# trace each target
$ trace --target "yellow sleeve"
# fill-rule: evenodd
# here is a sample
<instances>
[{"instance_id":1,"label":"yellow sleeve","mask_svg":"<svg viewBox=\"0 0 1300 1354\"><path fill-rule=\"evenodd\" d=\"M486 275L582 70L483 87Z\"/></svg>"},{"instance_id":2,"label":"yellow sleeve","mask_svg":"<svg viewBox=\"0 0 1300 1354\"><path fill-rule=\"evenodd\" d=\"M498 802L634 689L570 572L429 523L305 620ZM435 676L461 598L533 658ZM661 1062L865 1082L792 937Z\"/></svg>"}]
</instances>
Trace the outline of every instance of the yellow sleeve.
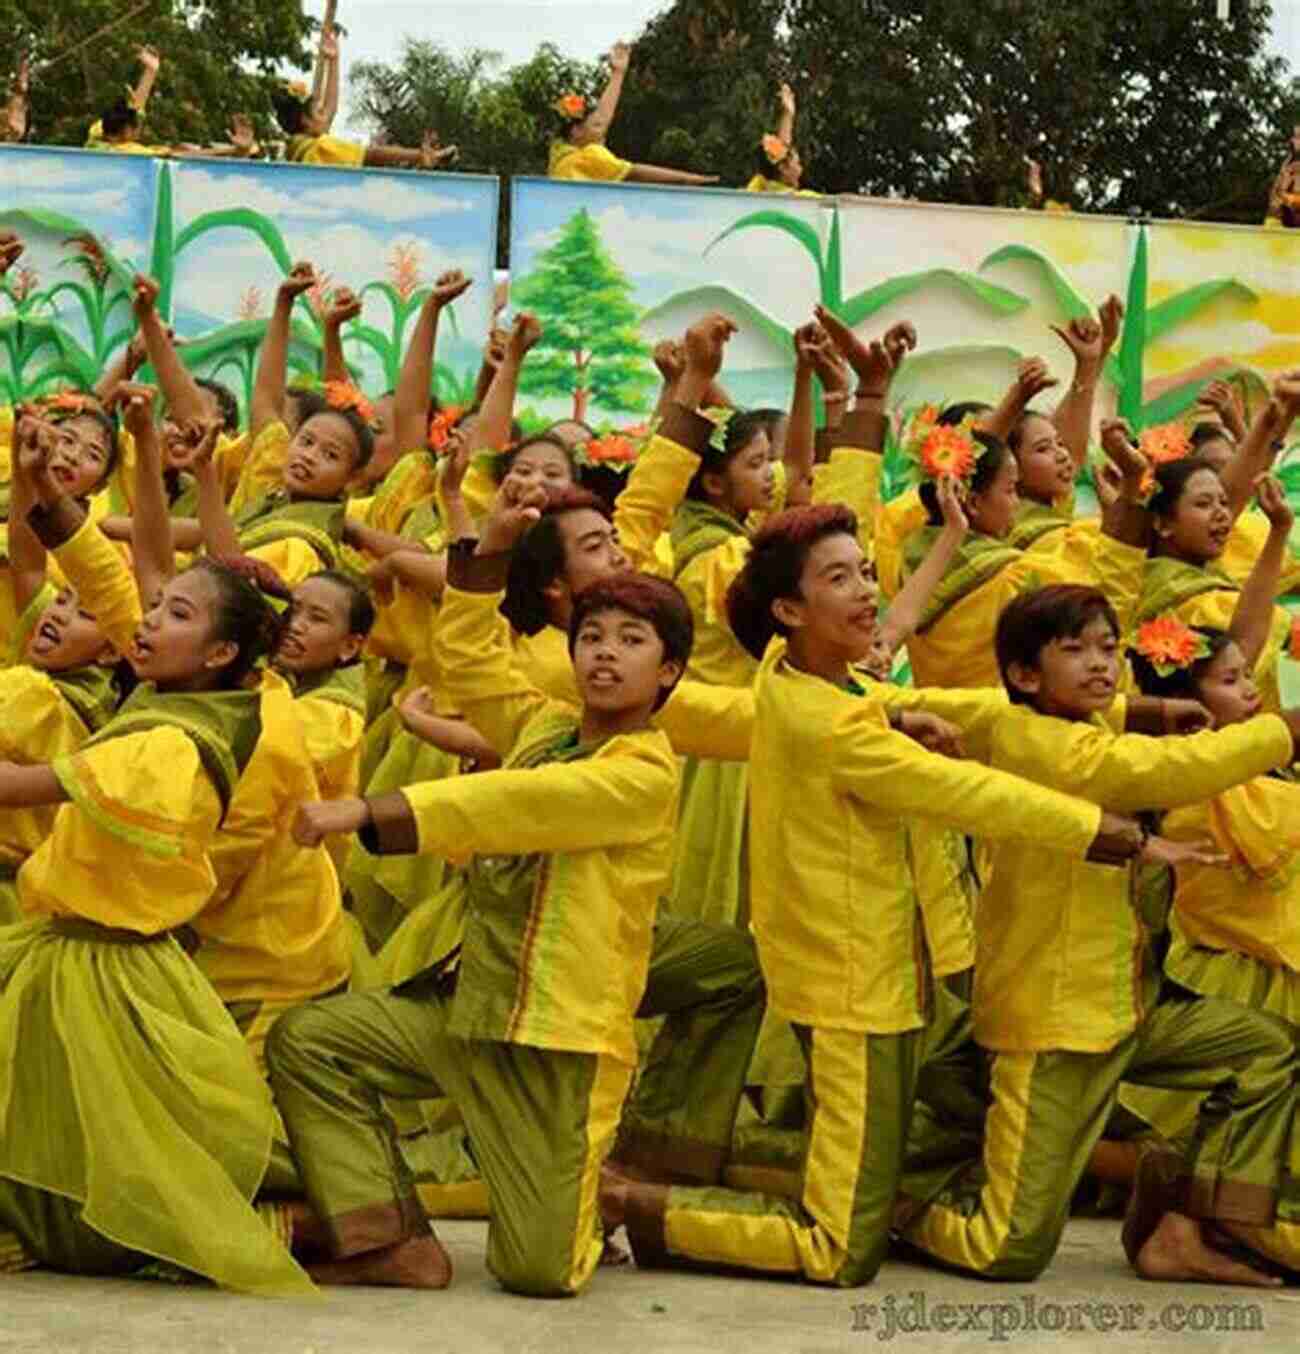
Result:
<instances>
[{"instance_id":1,"label":"yellow sleeve","mask_svg":"<svg viewBox=\"0 0 1300 1354\"><path fill-rule=\"evenodd\" d=\"M1174 808L1212 798L1238 784L1290 763L1293 739L1281 717L1262 714L1243 724L1183 737L1154 738L1136 734L1113 734L1094 725L1049 718L1011 706L994 735L996 764L1041 784L1048 784L1118 813Z\"/></svg>"},{"instance_id":2,"label":"yellow sleeve","mask_svg":"<svg viewBox=\"0 0 1300 1354\"><path fill-rule=\"evenodd\" d=\"M45 763L74 752L87 738L87 729L72 707L47 675L32 668L17 666L0 672L0 704L5 708L6 716L0 723L0 758L26 765Z\"/></svg>"},{"instance_id":3,"label":"yellow sleeve","mask_svg":"<svg viewBox=\"0 0 1300 1354\"><path fill-rule=\"evenodd\" d=\"M271 542L248 551L249 556L263 561L273 568L287 586L291 588L325 567L320 557L312 546L301 538L292 537Z\"/></svg>"},{"instance_id":4,"label":"yellow sleeve","mask_svg":"<svg viewBox=\"0 0 1300 1354\"><path fill-rule=\"evenodd\" d=\"M1100 532L1092 539L1092 568L1096 585L1107 597L1115 611L1119 622L1121 635L1129 634L1135 628L1139 601L1148 560L1147 552L1141 548L1121 543Z\"/></svg>"},{"instance_id":5,"label":"yellow sleeve","mask_svg":"<svg viewBox=\"0 0 1300 1354\"><path fill-rule=\"evenodd\" d=\"M986 838L1020 840L1080 858L1085 856L1100 826L1100 810L1094 805L977 764L933 755L904 735L891 731L878 704L863 700L846 707L834 723L832 780L837 789L870 807L902 818L919 817L934 820L948 827Z\"/></svg>"},{"instance_id":6,"label":"yellow sleeve","mask_svg":"<svg viewBox=\"0 0 1300 1354\"><path fill-rule=\"evenodd\" d=\"M21 664L34 631L45 609L58 596L58 589L48 577L45 582L29 602L24 611L16 616L9 652L5 657L5 663L0 666L0 671L5 671L10 664Z\"/></svg>"},{"instance_id":7,"label":"yellow sleeve","mask_svg":"<svg viewBox=\"0 0 1300 1354\"><path fill-rule=\"evenodd\" d=\"M553 143L549 168L550 177L560 179L602 181L620 181L626 178L632 167L631 161L619 159L602 144L596 143L583 147L575 148L565 143Z\"/></svg>"},{"instance_id":8,"label":"yellow sleeve","mask_svg":"<svg viewBox=\"0 0 1300 1354\"><path fill-rule=\"evenodd\" d=\"M364 716L336 701L305 696L294 703L301 722L307 754L315 770L324 798L339 798L356 794L359 775L361 746L365 730Z\"/></svg>"},{"instance_id":9,"label":"yellow sleeve","mask_svg":"<svg viewBox=\"0 0 1300 1354\"><path fill-rule=\"evenodd\" d=\"M262 429L247 452L230 505L231 515L237 515L267 494L282 486L284 465L291 439L286 424L274 419Z\"/></svg>"},{"instance_id":10,"label":"yellow sleeve","mask_svg":"<svg viewBox=\"0 0 1300 1354\"><path fill-rule=\"evenodd\" d=\"M834 448L828 461L813 468L812 502L823 504L842 503L854 511L859 523L859 542L866 553L873 554L879 503L879 490L882 462L881 454L854 447Z\"/></svg>"},{"instance_id":11,"label":"yellow sleeve","mask_svg":"<svg viewBox=\"0 0 1300 1354\"><path fill-rule=\"evenodd\" d=\"M903 547L907 538L927 522L927 514L917 489L912 490L880 506L875 522L875 559L878 579L886 599L892 599L902 587Z\"/></svg>"},{"instance_id":12,"label":"yellow sleeve","mask_svg":"<svg viewBox=\"0 0 1300 1354\"><path fill-rule=\"evenodd\" d=\"M721 686L684 678L652 720L654 726L667 734L676 754L716 760L748 761L755 717L755 700L752 686Z\"/></svg>"},{"instance_id":13,"label":"yellow sleeve","mask_svg":"<svg viewBox=\"0 0 1300 1354\"><path fill-rule=\"evenodd\" d=\"M477 521L487 516L491 511L499 486L488 467L479 458L471 460L462 485L462 498L472 518ZM448 518L442 498L441 479L440 475L437 491L440 512L444 521Z\"/></svg>"},{"instance_id":14,"label":"yellow sleeve","mask_svg":"<svg viewBox=\"0 0 1300 1354\"><path fill-rule=\"evenodd\" d=\"M232 437L224 433L219 437L217 447L214 453L214 463L221 481L224 496L228 502L236 490L250 451L250 440L246 432Z\"/></svg>"},{"instance_id":15,"label":"yellow sleeve","mask_svg":"<svg viewBox=\"0 0 1300 1354\"><path fill-rule=\"evenodd\" d=\"M367 653L408 666L417 665L423 669L427 666L429 639L437 620L439 603L396 579L393 601L377 607L376 621L367 642ZM436 686L437 675L422 671L421 680Z\"/></svg>"},{"instance_id":16,"label":"yellow sleeve","mask_svg":"<svg viewBox=\"0 0 1300 1354\"><path fill-rule=\"evenodd\" d=\"M204 907L216 885L208 854L221 816L220 800L191 740L177 728L166 726L104 742L52 762L55 773L71 801L59 810L51 836L21 870L19 883L24 909L29 912L81 916L100 924L154 934L187 922Z\"/></svg>"},{"instance_id":17,"label":"yellow sleeve","mask_svg":"<svg viewBox=\"0 0 1300 1354\"><path fill-rule=\"evenodd\" d=\"M451 707L475 726L503 759L512 749L526 723L549 699L526 678L513 658L508 642L508 631L498 610L503 594L466 592L449 585L445 590L433 641L433 660L441 677L442 691Z\"/></svg>"},{"instance_id":18,"label":"yellow sleeve","mask_svg":"<svg viewBox=\"0 0 1300 1354\"><path fill-rule=\"evenodd\" d=\"M364 144L326 135L312 139L302 158L302 162L306 163L341 166L360 167L364 165L366 149Z\"/></svg>"},{"instance_id":19,"label":"yellow sleeve","mask_svg":"<svg viewBox=\"0 0 1300 1354\"><path fill-rule=\"evenodd\" d=\"M370 520L370 515L376 497L372 494L365 497L352 497L348 499L346 507L346 514L348 518L367 525Z\"/></svg>"},{"instance_id":20,"label":"yellow sleeve","mask_svg":"<svg viewBox=\"0 0 1300 1354\"><path fill-rule=\"evenodd\" d=\"M1300 805L1300 793L1294 785L1268 778L1257 778L1192 808L1167 816L1161 831L1175 839L1204 837L1207 826L1215 841L1229 856L1234 867L1243 867L1255 878L1268 881L1293 874L1300 845L1300 818L1295 811Z\"/></svg>"},{"instance_id":21,"label":"yellow sleeve","mask_svg":"<svg viewBox=\"0 0 1300 1354\"><path fill-rule=\"evenodd\" d=\"M135 579L116 545L107 539L94 523L88 519L69 540L51 552L71 586L76 589L81 606L93 615L112 644L123 654L129 650L142 617L141 604Z\"/></svg>"},{"instance_id":22,"label":"yellow sleeve","mask_svg":"<svg viewBox=\"0 0 1300 1354\"><path fill-rule=\"evenodd\" d=\"M614 521L620 543L633 569L656 574L660 572L656 544L670 525L673 514L685 497L690 483L701 464L701 458L695 453L668 438L655 434L644 447L615 503Z\"/></svg>"},{"instance_id":23,"label":"yellow sleeve","mask_svg":"<svg viewBox=\"0 0 1300 1354\"><path fill-rule=\"evenodd\" d=\"M402 791L416 819L420 852L462 861L478 853L484 855L575 852L645 842L661 833L677 796L678 768L666 748L646 748L642 737L609 742L599 756L577 762L549 764L530 769L489 771L406 787Z\"/></svg>"}]
</instances>

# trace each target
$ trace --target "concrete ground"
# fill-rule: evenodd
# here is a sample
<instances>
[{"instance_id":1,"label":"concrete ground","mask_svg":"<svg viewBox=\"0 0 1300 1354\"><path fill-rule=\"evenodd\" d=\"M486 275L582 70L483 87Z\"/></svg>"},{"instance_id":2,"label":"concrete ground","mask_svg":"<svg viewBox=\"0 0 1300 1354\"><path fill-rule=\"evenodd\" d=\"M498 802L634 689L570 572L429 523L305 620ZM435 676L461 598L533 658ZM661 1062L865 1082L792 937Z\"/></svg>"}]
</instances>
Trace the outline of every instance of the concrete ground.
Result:
<instances>
[{"instance_id":1,"label":"concrete ground","mask_svg":"<svg viewBox=\"0 0 1300 1354\"><path fill-rule=\"evenodd\" d=\"M524 1299L501 1293L484 1268L485 1223L439 1223L438 1229L457 1265L453 1288L441 1294L372 1289L334 1289L319 1303L248 1299L200 1288L145 1281L80 1279L36 1272L0 1277L0 1354L396 1354L400 1352L619 1354L825 1354L883 1348L935 1351L990 1346L1023 1350L1231 1350L1233 1354L1295 1349L1300 1341L1300 1288L1280 1292L1141 1283L1130 1273L1119 1247L1118 1223L1075 1220L1049 1273L1035 1284L984 1284L900 1262L888 1262L873 1286L842 1292L783 1282L603 1269L583 1297L563 1302Z\"/></svg>"}]
</instances>

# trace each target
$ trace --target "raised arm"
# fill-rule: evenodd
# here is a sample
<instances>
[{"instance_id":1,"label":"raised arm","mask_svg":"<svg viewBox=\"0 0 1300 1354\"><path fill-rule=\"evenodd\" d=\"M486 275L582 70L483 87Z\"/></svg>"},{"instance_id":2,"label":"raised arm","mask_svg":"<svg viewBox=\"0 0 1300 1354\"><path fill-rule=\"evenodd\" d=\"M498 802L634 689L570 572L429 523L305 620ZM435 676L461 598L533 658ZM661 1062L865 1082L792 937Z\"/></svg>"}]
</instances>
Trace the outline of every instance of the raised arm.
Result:
<instances>
[{"instance_id":1,"label":"raised arm","mask_svg":"<svg viewBox=\"0 0 1300 1354\"><path fill-rule=\"evenodd\" d=\"M193 376L181 361L170 335L156 309L160 288L154 279L138 274L134 282L133 307L149 360L154 370L171 418L179 424L201 421L207 414L207 404Z\"/></svg>"},{"instance_id":2,"label":"raised arm","mask_svg":"<svg viewBox=\"0 0 1300 1354\"><path fill-rule=\"evenodd\" d=\"M316 285L317 279L313 265L308 262L297 262L278 288L275 303L262 345L249 411L249 438L254 442L267 425L283 418L288 354L292 311L298 297Z\"/></svg>"},{"instance_id":3,"label":"raised arm","mask_svg":"<svg viewBox=\"0 0 1300 1354\"><path fill-rule=\"evenodd\" d=\"M504 329L494 325L490 331L484 348L479 370L476 378L474 400L475 405L481 407L487 396L497 372L505 356L508 335Z\"/></svg>"},{"instance_id":4,"label":"raised arm","mask_svg":"<svg viewBox=\"0 0 1300 1354\"><path fill-rule=\"evenodd\" d=\"M998 405L992 410L980 416L977 424L982 430L1004 442L1033 399L1040 393L1057 385L1058 381L1050 375L1046 363L1039 357L1032 357L1020 363L1016 379L1004 394Z\"/></svg>"},{"instance_id":5,"label":"raised arm","mask_svg":"<svg viewBox=\"0 0 1300 1354\"><path fill-rule=\"evenodd\" d=\"M905 321L892 326L881 339L866 343L859 339L841 319L822 305L816 307L817 320L855 373L858 381L854 411L860 429L865 432L864 447L874 451L883 451L886 422L885 406L892 381L907 354L915 349L917 336L914 326Z\"/></svg>"},{"instance_id":6,"label":"raised arm","mask_svg":"<svg viewBox=\"0 0 1300 1354\"><path fill-rule=\"evenodd\" d=\"M160 54L151 46L142 46L138 51L138 58L141 64L141 74L131 95L132 106L143 116L157 78L161 62Z\"/></svg>"},{"instance_id":7,"label":"raised arm","mask_svg":"<svg viewBox=\"0 0 1300 1354\"><path fill-rule=\"evenodd\" d=\"M1241 590L1229 629L1242 652L1248 669L1253 668L1269 639L1278 585L1288 552L1289 538L1294 516L1282 486L1273 476L1263 476L1257 487L1258 503L1270 525L1269 534Z\"/></svg>"},{"instance_id":8,"label":"raised arm","mask_svg":"<svg viewBox=\"0 0 1300 1354\"><path fill-rule=\"evenodd\" d=\"M607 136L617 112L630 60L631 50L627 43L619 42L612 49L609 57L611 69L610 77L596 106L586 120L587 127L603 142Z\"/></svg>"},{"instance_id":9,"label":"raised arm","mask_svg":"<svg viewBox=\"0 0 1300 1354\"><path fill-rule=\"evenodd\" d=\"M362 303L349 288L344 287L334 290L323 319L323 345L324 351L323 380L350 383L351 378L344 354L341 331L344 324L358 317L362 310Z\"/></svg>"},{"instance_id":10,"label":"raised arm","mask_svg":"<svg viewBox=\"0 0 1300 1354\"><path fill-rule=\"evenodd\" d=\"M952 476L945 476L938 481L937 496L945 524L921 564L895 596L880 627L879 645L892 655L916 631L934 589L942 579L966 536L969 525L961 503L958 483Z\"/></svg>"},{"instance_id":11,"label":"raised arm","mask_svg":"<svg viewBox=\"0 0 1300 1354\"><path fill-rule=\"evenodd\" d=\"M184 466L194 475L198 494L198 516L204 546L208 555L218 559L229 559L241 553L237 531L225 501L220 475L214 461L214 454L220 428L218 420L198 421L186 434L193 438L192 449Z\"/></svg>"},{"instance_id":12,"label":"raised arm","mask_svg":"<svg viewBox=\"0 0 1300 1354\"><path fill-rule=\"evenodd\" d=\"M1064 444L1070 452L1077 472L1086 462L1093 417L1096 390L1108 355L1118 337L1123 315L1123 303L1112 294L1102 306L1096 320L1087 316L1074 318L1065 326L1051 326L1071 351L1076 365L1071 385L1057 406L1052 419Z\"/></svg>"},{"instance_id":13,"label":"raised arm","mask_svg":"<svg viewBox=\"0 0 1300 1354\"><path fill-rule=\"evenodd\" d=\"M133 565L141 599L153 599L175 571L175 550L163 478L162 458L153 416L153 409L157 391L149 386L122 383L115 391L115 400L120 409L124 424L133 436L136 448L134 499L131 536Z\"/></svg>"},{"instance_id":14,"label":"raised arm","mask_svg":"<svg viewBox=\"0 0 1300 1354\"><path fill-rule=\"evenodd\" d=\"M796 110L796 104L794 92L788 83L783 82L780 87L779 94L781 112L778 127L777 135L788 147L793 145Z\"/></svg>"},{"instance_id":15,"label":"raised arm","mask_svg":"<svg viewBox=\"0 0 1300 1354\"><path fill-rule=\"evenodd\" d=\"M1241 404L1233 388L1227 381L1219 380L1210 383L1202 392L1197 403L1211 410L1217 415L1228 435L1234 443L1240 443L1247 433L1247 429Z\"/></svg>"},{"instance_id":16,"label":"raised arm","mask_svg":"<svg viewBox=\"0 0 1300 1354\"><path fill-rule=\"evenodd\" d=\"M528 353L540 339L542 332L540 322L531 313L522 313L516 316L505 346L504 356L496 371L479 414L476 442L478 446L496 452L508 445L520 372Z\"/></svg>"},{"instance_id":17,"label":"raised arm","mask_svg":"<svg viewBox=\"0 0 1300 1354\"><path fill-rule=\"evenodd\" d=\"M320 121L324 132L330 130L337 115L339 98L339 52L337 32L334 21L336 5L335 0L327 0L325 13L322 23L317 61L313 76L312 99L312 110Z\"/></svg>"},{"instance_id":18,"label":"raised arm","mask_svg":"<svg viewBox=\"0 0 1300 1354\"><path fill-rule=\"evenodd\" d=\"M425 446L428 433L428 415L438 324L441 311L470 287L471 281L462 272L452 270L440 276L422 306L416 326L408 342L394 397L394 435L399 452L403 454Z\"/></svg>"},{"instance_id":19,"label":"raised arm","mask_svg":"<svg viewBox=\"0 0 1300 1354\"><path fill-rule=\"evenodd\" d=\"M1260 476L1270 471L1290 427L1300 409L1300 369L1286 372L1274 385L1272 395L1252 422L1232 459L1221 473L1234 521L1248 505Z\"/></svg>"},{"instance_id":20,"label":"raised arm","mask_svg":"<svg viewBox=\"0 0 1300 1354\"><path fill-rule=\"evenodd\" d=\"M27 134L29 115L29 59L25 54L19 61L6 106L3 124L0 128L0 140L21 142Z\"/></svg>"},{"instance_id":21,"label":"raised arm","mask_svg":"<svg viewBox=\"0 0 1300 1354\"><path fill-rule=\"evenodd\" d=\"M119 386L130 381L144 364L148 356L143 333L138 330L121 354L105 371L94 387L94 394L99 401L106 406L112 403Z\"/></svg>"},{"instance_id":22,"label":"raised arm","mask_svg":"<svg viewBox=\"0 0 1300 1354\"><path fill-rule=\"evenodd\" d=\"M9 571L16 613L21 616L40 591L46 580L46 552L44 546L29 524L28 515L38 501L36 479L48 476L48 459L53 447L53 426L20 408L15 426L8 536Z\"/></svg>"},{"instance_id":23,"label":"raised arm","mask_svg":"<svg viewBox=\"0 0 1300 1354\"><path fill-rule=\"evenodd\" d=\"M813 387L813 376L816 365L813 348L820 341L830 341L817 324L808 324L796 330L793 337L796 356L795 378L783 456L783 462L786 474L786 506L804 505L811 500L811 483L815 442Z\"/></svg>"}]
</instances>

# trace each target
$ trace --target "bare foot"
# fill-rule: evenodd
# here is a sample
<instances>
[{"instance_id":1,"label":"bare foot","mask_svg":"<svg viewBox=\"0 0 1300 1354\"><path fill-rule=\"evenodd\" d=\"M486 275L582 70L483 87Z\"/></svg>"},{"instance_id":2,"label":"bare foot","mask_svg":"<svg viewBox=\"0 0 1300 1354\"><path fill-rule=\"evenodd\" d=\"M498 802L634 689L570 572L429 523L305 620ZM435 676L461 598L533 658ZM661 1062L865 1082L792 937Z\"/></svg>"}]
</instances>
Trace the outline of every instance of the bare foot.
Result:
<instances>
[{"instance_id":1,"label":"bare foot","mask_svg":"<svg viewBox=\"0 0 1300 1354\"><path fill-rule=\"evenodd\" d=\"M1260 1287L1279 1287L1281 1279L1263 1273L1213 1250L1204 1240L1199 1222L1183 1214L1170 1212L1165 1215L1140 1250L1135 1265L1137 1273L1145 1279L1168 1281L1172 1280L1229 1284Z\"/></svg>"},{"instance_id":2,"label":"bare foot","mask_svg":"<svg viewBox=\"0 0 1300 1354\"><path fill-rule=\"evenodd\" d=\"M435 1236L431 1234L412 1237L387 1247L342 1260L307 1266L308 1272L320 1284L341 1285L391 1286L432 1290L445 1289L452 1280L452 1264L449 1254Z\"/></svg>"}]
</instances>

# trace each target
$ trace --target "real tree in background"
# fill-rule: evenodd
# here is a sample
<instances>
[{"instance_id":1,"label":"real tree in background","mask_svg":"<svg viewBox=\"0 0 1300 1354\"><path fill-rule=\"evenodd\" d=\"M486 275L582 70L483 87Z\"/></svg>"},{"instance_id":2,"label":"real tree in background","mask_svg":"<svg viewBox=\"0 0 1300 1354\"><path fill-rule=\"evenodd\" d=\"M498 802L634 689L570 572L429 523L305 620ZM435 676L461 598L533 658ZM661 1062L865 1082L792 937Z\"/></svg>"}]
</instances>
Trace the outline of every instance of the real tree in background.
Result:
<instances>
[{"instance_id":1,"label":"real tree in background","mask_svg":"<svg viewBox=\"0 0 1300 1354\"><path fill-rule=\"evenodd\" d=\"M6 66L24 50L32 57L30 141L49 144L82 146L91 123L133 84L138 73L137 48L149 43L162 53L162 68L147 111L145 138L160 143L225 141L232 116L240 111L252 114L259 138L274 135L268 94L283 64L306 69L311 58L308 42L317 24L302 13L300 0L232 0L209 4L206 0L154 0L143 12L46 70L44 65L134 8L134 0L0 0L0 47Z\"/></svg>"},{"instance_id":2,"label":"real tree in background","mask_svg":"<svg viewBox=\"0 0 1300 1354\"><path fill-rule=\"evenodd\" d=\"M611 413L641 413L649 408L649 393L658 383L649 362L651 351L638 330L640 312L630 299L632 287L605 249L596 224L586 208L581 208L565 223L555 244L539 256L531 272L512 283L512 299L517 309L533 311L540 321L543 335L522 366L519 392L542 398L572 398L571 418L588 421L592 405Z\"/></svg>"}]
</instances>

